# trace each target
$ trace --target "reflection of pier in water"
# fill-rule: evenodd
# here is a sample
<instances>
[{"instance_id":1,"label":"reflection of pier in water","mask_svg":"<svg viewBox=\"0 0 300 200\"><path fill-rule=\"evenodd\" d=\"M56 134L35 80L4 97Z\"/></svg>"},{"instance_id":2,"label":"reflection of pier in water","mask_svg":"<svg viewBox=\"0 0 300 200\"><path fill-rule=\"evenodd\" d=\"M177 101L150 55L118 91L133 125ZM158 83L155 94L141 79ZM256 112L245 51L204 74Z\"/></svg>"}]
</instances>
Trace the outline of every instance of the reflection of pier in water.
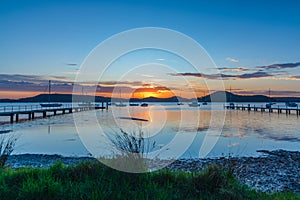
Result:
<instances>
[{"instance_id":1,"label":"reflection of pier in water","mask_svg":"<svg viewBox=\"0 0 300 200\"><path fill-rule=\"evenodd\" d=\"M267 108L262 105L263 106L252 106L250 104L246 105L233 105L235 106L229 105L227 105L223 106L227 109L236 110L250 111L261 112L267 112L271 113L276 112L279 114L284 113L287 115L289 115L293 113L297 115L298 117L300 114L300 107L299 109L297 105L297 108L291 108L285 107L287 108L279 107L280 106L276 107Z\"/></svg>"},{"instance_id":2,"label":"reflection of pier in water","mask_svg":"<svg viewBox=\"0 0 300 200\"><path fill-rule=\"evenodd\" d=\"M23 122L25 120L34 120L37 114L42 114L42 116L38 118L44 118L53 116L57 115L68 114L75 112L79 112L93 110L97 110L102 109L100 110L108 109L108 103L106 102L107 103L102 102L102 106L95 105L87 106L74 106L71 104L67 104L62 107L46 108L39 105L25 105L4 106L0 107L0 116L6 116L10 117L10 123L19 122L21 121L20 119L20 115L27 115L27 119L22 119Z\"/></svg>"}]
</instances>

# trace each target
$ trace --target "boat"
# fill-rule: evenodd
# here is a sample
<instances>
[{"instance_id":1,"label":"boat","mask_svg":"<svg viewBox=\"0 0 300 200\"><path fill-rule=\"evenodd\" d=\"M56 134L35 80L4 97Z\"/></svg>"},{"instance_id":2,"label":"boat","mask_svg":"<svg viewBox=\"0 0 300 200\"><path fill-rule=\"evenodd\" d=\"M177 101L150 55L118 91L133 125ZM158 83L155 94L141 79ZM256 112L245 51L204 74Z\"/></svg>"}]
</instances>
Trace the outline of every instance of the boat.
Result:
<instances>
[{"instance_id":1,"label":"boat","mask_svg":"<svg viewBox=\"0 0 300 200\"><path fill-rule=\"evenodd\" d=\"M202 97L203 101L202 105L208 105L208 104L205 97L206 97L206 94L204 90L204 96Z\"/></svg>"},{"instance_id":2,"label":"boat","mask_svg":"<svg viewBox=\"0 0 300 200\"><path fill-rule=\"evenodd\" d=\"M272 105L275 103L272 103L270 99L271 99L271 95L270 94L271 94L271 90L269 89L269 103L266 103L265 107L268 109L272 108Z\"/></svg>"},{"instance_id":3,"label":"boat","mask_svg":"<svg viewBox=\"0 0 300 200\"><path fill-rule=\"evenodd\" d=\"M139 106L139 104L137 103L130 103L129 106Z\"/></svg>"},{"instance_id":4,"label":"boat","mask_svg":"<svg viewBox=\"0 0 300 200\"><path fill-rule=\"evenodd\" d=\"M177 98L178 102L177 105L185 105L181 102L182 100L181 93L182 90L180 90L179 98L178 96ZM179 100L180 98L181 100L181 101Z\"/></svg>"},{"instance_id":5,"label":"boat","mask_svg":"<svg viewBox=\"0 0 300 200\"><path fill-rule=\"evenodd\" d=\"M148 104L144 102L143 104L142 102L140 106L143 107L148 107ZM143 96L143 101L145 98L143 94Z\"/></svg>"},{"instance_id":6,"label":"boat","mask_svg":"<svg viewBox=\"0 0 300 200\"><path fill-rule=\"evenodd\" d=\"M232 92L231 87L230 85L230 89L229 100L229 108L231 109L235 109L235 105L233 101L232 103ZM227 100L227 97L226 98Z\"/></svg>"},{"instance_id":7,"label":"boat","mask_svg":"<svg viewBox=\"0 0 300 200\"><path fill-rule=\"evenodd\" d=\"M197 102L199 101L195 99L196 100L194 100L189 104L187 104L191 107L198 107L201 105Z\"/></svg>"},{"instance_id":8,"label":"boat","mask_svg":"<svg viewBox=\"0 0 300 200\"><path fill-rule=\"evenodd\" d=\"M268 109L272 108L273 103L266 103L265 107Z\"/></svg>"},{"instance_id":9,"label":"boat","mask_svg":"<svg viewBox=\"0 0 300 200\"><path fill-rule=\"evenodd\" d=\"M51 103L50 97L51 99L51 80L49 80L48 91L48 103L41 103L40 106L43 107L50 107L48 108L56 107L60 107L63 105L59 103Z\"/></svg>"},{"instance_id":10,"label":"boat","mask_svg":"<svg viewBox=\"0 0 300 200\"><path fill-rule=\"evenodd\" d=\"M100 105L98 104L94 104L90 102L82 102L84 103L79 103L78 106L83 107L97 107Z\"/></svg>"},{"instance_id":11,"label":"boat","mask_svg":"<svg viewBox=\"0 0 300 200\"><path fill-rule=\"evenodd\" d=\"M286 107L297 107L298 106L297 103L293 102L287 102L285 103Z\"/></svg>"},{"instance_id":12,"label":"boat","mask_svg":"<svg viewBox=\"0 0 300 200\"><path fill-rule=\"evenodd\" d=\"M93 103L89 101L88 101L83 101L80 103L78 103L78 106L83 107L95 107L100 105L91 104ZM87 99L85 97L87 96L85 95L84 94L84 89L82 86L82 92L81 96L82 94L82 99Z\"/></svg>"},{"instance_id":13,"label":"boat","mask_svg":"<svg viewBox=\"0 0 300 200\"><path fill-rule=\"evenodd\" d=\"M144 107L148 107L148 104L147 103L143 103L139 106Z\"/></svg>"},{"instance_id":14,"label":"boat","mask_svg":"<svg viewBox=\"0 0 300 200\"><path fill-rule=\"evenodd\" d=\"M119 103L115 103L115 106L120 107L126 107L127 105L121 102Z\"/></svg>"},{"instance_id":15,"label":"boat","mask_svg":"<svg viewBox=\"0 0 300 200\"><path fill-rule=\"evenodd\" d=\"M82 102L84 103L79 103L78 106L83 107L88 107L95 106L90 102Z\"/></svg>"},{"instance_id":16,"label":"boat","mask_svg":"<svg viewBox=\"0 0 300 200\"><path fill-rule=\"evenodd\" d=\"M124 103L121 101L121 89L119 92L120 98L120 102L118 103L113 104L118 107L125 107L128 105Z\"/></svg>"}]
</instances>

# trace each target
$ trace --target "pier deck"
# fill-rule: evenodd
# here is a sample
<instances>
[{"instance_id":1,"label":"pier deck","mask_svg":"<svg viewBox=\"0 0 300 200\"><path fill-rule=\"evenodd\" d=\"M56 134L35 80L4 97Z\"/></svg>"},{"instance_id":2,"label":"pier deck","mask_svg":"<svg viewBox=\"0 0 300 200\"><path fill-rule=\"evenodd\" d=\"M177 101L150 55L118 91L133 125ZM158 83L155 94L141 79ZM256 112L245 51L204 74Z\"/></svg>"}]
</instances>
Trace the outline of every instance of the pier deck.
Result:
<instances>
[{"instance_id":1,"label":"pier deck","mask_svg":"<svg viewBox=\"0 0 300 200\"><path fill-rule=\"evenodd\" d=\"M298 116L300 115L300 109L298 106L294 108L289 107L285 107L273 106L270 108L266 108L264 105L260 106L250 105L251 104L247 105L238 105L230 106L232 105L227 105L223 106L227 109L236 110L252 111L259 112L268 112L270 113L277 112L278 114L285 113L286 115L295 114Z\"/></svg>"},{"instance_id":2,"label":"pier deck","mask_svg":"<svg viewBox=\"0 0 300 200\"><path fill-rule=\"evenodd\" d=\"M66 104L61 107L56 107L52 108L42 107L39 105L21 105L5 106L1 106L0 109L0 116L6 116L10 117L9 123L19 122L20 116L21 115L27 115L27 120L31 120L34 119L37 113L42 113L42 118L53 116L60 114L69 114L69 113L85 111L92 110L100 110L108 109L108 103L106 102L104 107L104 102L102 102L102 106L94 105L96 106L75 106L71 104Z\"/></svg>"}]
</instances>

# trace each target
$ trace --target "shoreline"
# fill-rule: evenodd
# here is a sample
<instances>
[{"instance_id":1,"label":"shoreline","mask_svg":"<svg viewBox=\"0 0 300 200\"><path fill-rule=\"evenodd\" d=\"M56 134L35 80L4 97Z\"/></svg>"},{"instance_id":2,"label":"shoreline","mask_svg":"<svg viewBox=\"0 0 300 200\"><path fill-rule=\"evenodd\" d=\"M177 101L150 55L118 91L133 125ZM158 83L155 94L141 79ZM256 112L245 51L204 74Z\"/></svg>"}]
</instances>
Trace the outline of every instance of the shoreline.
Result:
<instances>
[{"instance_id":1,"label":"shoreline","mask_svg":"<svg viewBox=\"0 0 300 200\"><path fill-rule=\"evenodd\" d=\"M290 191L294 193L300 194L300 151L273 150L275 151L259 150L263 155L259 157L224 157L216 158L194 159L180 159L176 161L164 168L173 171L197 172L204 169L208 166L214 164L219 165L233 171L238 180L253 189L268 193ZM49 167L59 161L66 165L74 165L84 161L97 161L97 159L92 157L66 157L59 155L24 154L10 155L5 165L14 168L26 167L43 168ZM157 162L164 162L163 159Z\"/></svg>"}]
</instances>

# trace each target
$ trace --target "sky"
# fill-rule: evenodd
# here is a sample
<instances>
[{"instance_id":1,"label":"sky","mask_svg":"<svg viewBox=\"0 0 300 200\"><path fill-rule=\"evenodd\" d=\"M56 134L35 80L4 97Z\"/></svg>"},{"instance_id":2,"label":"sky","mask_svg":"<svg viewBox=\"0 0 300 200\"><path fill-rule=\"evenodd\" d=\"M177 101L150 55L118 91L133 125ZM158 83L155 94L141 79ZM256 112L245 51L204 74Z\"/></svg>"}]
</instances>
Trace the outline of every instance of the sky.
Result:
<instances>
[{"instance_id":1,"label":"sky","mask_svg":"<svg viewBox=\"0 0 300 200\"><path fill-rule=\"evenodd\" d=\"M131 29L147 27L160 27L177 31L191 38L201 45L213 61L218 71L210 70L211 66L202 66L200 71L195 70L192 65L181 57L170 52L152 49L146 49L129 53L118 58L103 75L97 84L97 95L111 96L116 87L115 94L124 97L146 97L150 96L167 97L180 94L181 96L191 98L189 88L194 88L198 97L221 89L221 82L228 91L230 87L233 92L244 95L261 94L267 95L270 87L273 96L300 96L300 37L300 18L298 10L300 6L300 1L259 1L253 0L249 1L219 0L203 1L157 0L147 1L141 0L113 1L41 0L0 0L0 25L1 29L0 40L0 98L18 98L32 96L47 91L48 80L52 80L54 93L71 93L73 84L86 58L97 45L114 35ZM89 94L93 85L88 79L81 83L83 93Z\"/></svg>"}]
</instances>

